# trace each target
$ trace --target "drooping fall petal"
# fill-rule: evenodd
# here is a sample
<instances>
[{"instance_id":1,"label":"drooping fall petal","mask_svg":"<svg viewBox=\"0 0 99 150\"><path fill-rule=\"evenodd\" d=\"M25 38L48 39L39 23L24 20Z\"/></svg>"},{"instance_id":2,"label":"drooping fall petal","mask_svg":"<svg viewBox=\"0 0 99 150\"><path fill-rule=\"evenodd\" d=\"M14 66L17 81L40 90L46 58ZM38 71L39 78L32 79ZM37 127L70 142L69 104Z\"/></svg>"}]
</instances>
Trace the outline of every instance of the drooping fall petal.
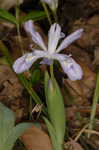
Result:
<instances>
[{"instance_id":1,"label":"drooping fall petal","mask_svg":"<svg viewBox=\"0 0 99 150\"><path fill-rule=\"evenodd\" d=\"M61 67L62 65L63 70L67 75L69 79L73 81L77 80L81 80L83 75L83 72L79 64L75 62L75 60L71 58L68 58L68 59L64 61L60 61Z\"/></svg>"},{"instance_id":2,"label":"drooping fall petal","mask_svg":"<svg viewBox=\"0 0 99 150\"><path fill-rule=\"evenodd\" d=\"M14 71L18 74L23 73L25 71L29 70L29 69L35 61L36 61L38 57L37 56L33 56L32 53L28 53L26 54L21 57L20 57L14 62L13 67Z\"/></svg>"}]
</instances>

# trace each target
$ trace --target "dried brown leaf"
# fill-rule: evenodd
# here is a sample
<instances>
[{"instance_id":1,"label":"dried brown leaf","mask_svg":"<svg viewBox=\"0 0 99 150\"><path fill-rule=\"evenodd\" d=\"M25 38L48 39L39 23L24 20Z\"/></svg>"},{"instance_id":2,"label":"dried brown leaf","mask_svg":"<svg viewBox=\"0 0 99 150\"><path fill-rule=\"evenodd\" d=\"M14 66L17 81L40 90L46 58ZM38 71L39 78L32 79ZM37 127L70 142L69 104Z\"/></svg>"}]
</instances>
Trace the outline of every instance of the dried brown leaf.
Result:
<instances>
[{"instance_id":1,"label":"dried brown leaf","mask_svg":"<svg viewBox=\"0 0 99 150\"><path fill-rule=\"evenodd\" d=\"M51 145L50 140L47 134L40 129L34 126L31 127L33 128L28 129L21 138L23 142L27 149L28 150L52 150L52 146Z\"/></svg>"}]
</instances>

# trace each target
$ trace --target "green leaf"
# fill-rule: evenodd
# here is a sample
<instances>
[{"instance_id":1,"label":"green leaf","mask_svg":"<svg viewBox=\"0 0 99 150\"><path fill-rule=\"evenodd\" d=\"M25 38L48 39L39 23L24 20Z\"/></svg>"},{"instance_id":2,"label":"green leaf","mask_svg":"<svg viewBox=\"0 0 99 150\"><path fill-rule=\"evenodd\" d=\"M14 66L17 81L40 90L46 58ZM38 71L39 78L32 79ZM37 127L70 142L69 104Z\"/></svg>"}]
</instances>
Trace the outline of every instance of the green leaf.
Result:
<instances>
[{"instance_id":1,"label":"green leaf","mask_svg":"<svg viewBox=\"0 0 99 150\"><path fill-rule=\"evenodd\" d=\"M14 114L10 109L6 107L1 103L0 104L0 148L6 140L9 133L12 129L14 127L15 119Z\"/></svg>"},{"instance_id":2,"label":"green leaf","mask_svg":"<svg viewBox=\"0 0 99 150\"><path fill-rule=\"evenodd\" d=\"M21 18L20 19L21 23L23 23L28 20L32 19L34 21L40 20L46 17L46 15L44 11L33 11L29 13L25 16Z\"/></svg>"},{"instance_id":3,"label":"green leaf","mask_svg":"<svg viewBox=\"0 0 99 150\"><path fill-rule=\"evenodd\" d=\"M1 8L0 9L0 19L3 19L8 21L14 24L17 24L17 20L16 20L15 16L14 16L6 10Z\"/></svg>"},{"instance_id":4,"label":"green leaf","mask_svg":"<svg viewBox=\"0 0 99 150\"><path fill-rule=\"evenodd\" d=\"M0 104L0 150L11 150L15 142L19 136L21 136L24 131L28 128L32 126L34 124L28 123L22 123L14 127L15 121L15 117L13 112L8 108L1 103Z\"/></svg>"},{"instance_id":5,"label":"green leaf","mask_svg":"<svg viewBox=\"0 0 99 150\"><path fill-rule=\"evenodd\" d=\"M39 69L36 69L32 72L31 70L31 79L30 80L32 84L36 84L40 79L40 74L41 74Z\"/></svg>"},{"instance_id":6,"label":"green leaf","mask_svg":"<svg viewBox=\"0 0 99 150\"><path fill-rule=\"evenodd\" d=\"M52 124L55 129L56 133L56 135L58 143L63 144L64 137L65 131L65 114L64 105L63 98L61 94L61 92L57 83L54 77L53 78L53 79L49 81L48 86L48 93L46 102L47 104L49 116Z\"/></svg>"},{"instance_id":7,"label":"green leaf","mask_svg":"<svg viewBox=\"0 0 99 150\"><path fill-rule=\"evenodd\" d=\"M55 133L55 129L54 128L50 122L47 118L43 117L48 129L51 139L54 150L56 149L57 150L57 141Z\"/></svg>"},{"instance_id":8,"label":"green leaf","mask_svg":"<svg viewBox=\"0 0 99 150\"><path fill-rule=\"evenodd\" d=\"M32 87L32 86L25 76L22 74L18 74L20 75L17 75L19 79L28 92L32 98L35 102L37 104L42 104L42 102L40 98L37 94ZM46 115L46 109L43 105L43 110L42 110Z\"/></svg>"},{"instance_id":9,"label":"green leaf","mask_svg":"<svg viewBox=\"0 0 99 150\"><path fill-rule=\"evenodd\" d=\"M12 66L13 62L13 60L10 54L8 49L2 41L0 39L0 50L1 52L5 57L9 65Z\"/></svg>"},{"instance_id":10,"label":"green leaf","mask_svg":"<svg viewBox=\"0 0 99 150\"><path fill-rule=\"evenodd\" d=\"M12 150L13 147L15 142L26 130L27 129L31 127L32 127L33 124L31 123L22 123L18 125L13 128L8 136L8 137L4 145L3 149L6 150Z\"/></svg>"}]
</instances>

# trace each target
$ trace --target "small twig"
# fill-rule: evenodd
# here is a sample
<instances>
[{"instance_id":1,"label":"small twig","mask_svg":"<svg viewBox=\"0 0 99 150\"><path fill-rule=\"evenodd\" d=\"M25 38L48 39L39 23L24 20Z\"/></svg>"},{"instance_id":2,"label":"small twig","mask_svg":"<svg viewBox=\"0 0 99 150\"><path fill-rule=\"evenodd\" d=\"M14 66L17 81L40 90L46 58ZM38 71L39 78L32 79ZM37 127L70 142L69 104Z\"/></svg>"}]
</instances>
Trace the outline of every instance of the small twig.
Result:
<instances>
[{"instance_id":1,"label":"small twig","mask_svg":"<svg viewBox=\"0 0 99 150\"><path fill-rule=\"evenodd\" d=\"M98 132L94 130L85 129L84 132L87 133L99 135L99 132Z\"/></svg>"},{"instance_id":2,"label":"small twig","mask_svg":"<svg viewBox=\"0 0 99 150\"><path fill-rule=\"evenodd\" d=\"M88 124L84 126L80 131L74 140L76 143L80 137L85 130L88 126L90 124Z\"/></svg>"}]
</instances>

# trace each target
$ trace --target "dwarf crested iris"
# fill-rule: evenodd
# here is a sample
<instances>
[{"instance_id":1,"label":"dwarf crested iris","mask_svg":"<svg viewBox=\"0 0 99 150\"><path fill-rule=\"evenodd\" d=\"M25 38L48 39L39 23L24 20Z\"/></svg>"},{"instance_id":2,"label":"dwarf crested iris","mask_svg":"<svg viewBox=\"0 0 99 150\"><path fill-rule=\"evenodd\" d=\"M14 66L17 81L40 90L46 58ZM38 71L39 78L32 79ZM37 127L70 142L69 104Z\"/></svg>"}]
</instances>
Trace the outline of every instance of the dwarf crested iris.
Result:
<instances>
[{"instance_id":1,"label":"dwarf crested iris","mask_svg":"<svg viewBox=\"0 0 99 150\"><path fill-rule=\"evenodd\" d=\"M71 57L71 55L62 54L58 53L68 46L73 42L81 37L82 33L83 33L83 29L79 29L68 36L64 38L60 45L59 42L62 37L63 38L60 25L56 23L52 24L48 33L48 45L47 47L39 33L35 30L34 25L32 20L30 20L24 23L24 28L28 34L30 34L33 41L34 42L42 49L38 50L40 49L33 49L33 52L28 53L19 58L14 62L13 67L14 71L18 74L28 70L36 60L43 58L43 60L39 63L44 64L46 64L51 65L53 62L53 60L57 60L60 64L63 70L67 75L70 80L78 80L82 79L83 73L82 69L78 63Z\"/></svg>"}]
</instances>

